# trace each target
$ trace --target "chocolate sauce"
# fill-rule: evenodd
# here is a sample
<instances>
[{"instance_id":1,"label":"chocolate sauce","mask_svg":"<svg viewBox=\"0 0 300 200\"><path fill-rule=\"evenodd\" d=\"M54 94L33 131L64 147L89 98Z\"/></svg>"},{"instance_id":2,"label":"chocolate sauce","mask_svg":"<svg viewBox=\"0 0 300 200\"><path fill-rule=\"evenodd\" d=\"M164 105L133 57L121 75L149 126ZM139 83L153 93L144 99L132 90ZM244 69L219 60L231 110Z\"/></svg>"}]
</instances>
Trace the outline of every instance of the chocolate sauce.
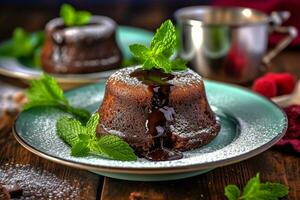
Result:
<instances>
[{"instance_id":1,"label":"chocolate sauce","mask_svg":"<svg viewBox=\"0 0 300 200\"><path fill-rule=\"evenodd\" d=\"M131 77L135 77L142 82L148 86L148 88L153 94L150 107L148 110L148 118L146 122L146 129L149 134L151 134L154 139L154 144L150 152L147 153L145 157L146 159L154 161L161 161L181 159L183 157L182 153L166 148L166 140L170 139L171 135L168 124L173 121L173 116L175 113L174 108L169 105L169 95L173 85L167 81L174 79L174 75L161 72L160 70L144 70L138 69L130 74Z\"/></svg>"},{"instance_id":2,"label":"chocolate sauce","mask_svg":"<svg viewBox=\"0 0 300 200\"><path fill-rule=\"evenodd\" d=\"M177 160L182 158L183 156L181 152L176 151L165 148L158 148L156 149L151 151L146 155L146 159L153 161L164 161Z\"/></svg>"}]
</instances>

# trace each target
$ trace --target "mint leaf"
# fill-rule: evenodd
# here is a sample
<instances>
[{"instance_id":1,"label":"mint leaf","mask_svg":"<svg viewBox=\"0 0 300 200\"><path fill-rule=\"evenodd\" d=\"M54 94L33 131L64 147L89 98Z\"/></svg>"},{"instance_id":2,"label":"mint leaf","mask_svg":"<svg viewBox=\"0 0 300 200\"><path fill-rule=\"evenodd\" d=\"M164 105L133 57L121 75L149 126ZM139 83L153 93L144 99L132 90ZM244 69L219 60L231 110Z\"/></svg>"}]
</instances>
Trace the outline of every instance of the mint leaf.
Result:
<instances>
[{"instance_id":1,"label":"mint leaf","mask_svg":"<svg viewBox=\"0 0 300 200\"><path fill-rule=\"evenodd\" d=\"M61 7L60 11L60 15L63 20L65 25L67 26L71 26L73 25L75 20L76 20L76 12L75 10L71 5L67 4L63 4Z\"/></svg>"},{"instance_id":2,"label":"mint leaf","mask_svg":"<svg viewBox=\"0 0 300 200\"><path fill-rule=\"evenodd\" d=\"M92 138L87 134L79 134L78 137L80 141L84 141L87 142Z\"/></svg>"},{"instance_id":3,"label":"mint leaf","mask_svg":"<svg viewBox=\"0 0 300 200\"><path fill-rule=\"evenodd\" d=\"M164 56L160 54L160 55L155 56L153 60L154 64L155 63L154 67L158 69L160 69L164 72L167 73L171 73L172 71L172 67L171 63L168 58L167 58ZM158 66L160 66L165 66L162 68Z\"/></svg>"},{"instance_id":4,"label":"mint leaf","mask_svg":"<svg viewBox=\"0 0 300 200\"><path fill-rule=\"evenodd\" d=\"M109 158L118 160L129 161L133 161L137 159L136 155L135 155L133 150L128 144L118 137L113 135L105 135L97 139L97 142L98 148L93 150L102 154L104 154L108 156Z\"/></svg>"},{"instance_id":5,"label":"mint leaf","mask_svg":"<svg viewBox=\"0 0 300 200\"><path fill-rule=\"evenodd\" d=\"M73 115L79 119L83 122L85 122L89 119L90 115L89 112L83 109L77 108L72 107L69 103L67 99L64 95L63 91L59 86L55 79L52 77L45 74L41 76L41 79L37 80L32 80L29 89L27 89L27 95L28 103L26 103L23 107L24 111L34 107L49 106L58 108Z\"/></svg>"},{"instance_id":6,"label":"mint leaf","mask_svg":"<svg viewBox=\"0 0 300 200\"><path fill-rule=\"evenodd\" d=\"M262 183L260 189L265 190L270 192L275 196L281 198L287 195L288 195L289 191L288 187L285 186L279 183L275 183L267 182L266 183Z\"/></svg>"},{"instance_id":7,"label":"mint leaf","mask_svg":"<svg viewBox=\"0 0 300 200\"><path fill-rule=\"evenodd\" d=\"M187 62L181 59L176 59L171 62L172 70L175 71L180 71L188 69L187 68L186 63Z\"/></svg>"},{"instance_id":8,"label":"mint leaf","mask_svg":"<svg viewBox=\"0 0 300 200\"><path fill-rule=\"evenodd\" d=\"M60 16L63 20L65 25L68 26L78 26L88 24L92 16L90 12L86 11L76 11L75 8L68 4L63 4L61 7L60 12Z\"/></svg>"},{"instance_id":9,"label":"mint leaf","mask_svg":"<svg viewBox=\"0 0 300 200\"><path fill-rule=\"evenodd\" d=\"M75 145L75 144L81 140L81 141L85 141L90 142L87 140L96 138L96 128L99 121L99 115L100 114L96 113L92 115L88 121L86 126L85 126L79 121L73 118L67 117L63 117L58 120L56 124L57 132L58 136L71 146Z\"/></svg>"},{"instance_id":10,"label":"mint leaf","mask_svg":"<svg viewBox=\"0 0 300 200\"><path fill-rule=\"evenodd\" d=\"M173 54L176 46L176 34L175 27L172 23L171 20L168 20L164 22L156 32L151 42L150 47L154 54L161 54L168 58Z\"/></svg>"},{"instance_id":11,"label":"mint leaf","mask_svg":"<svg viewBox=\"0 0 300 200\"><path fill-rule=\"evenodd\" d=\"M53 77L43 74L40 80L32 80L29 88L27 92L28 103L24 105L23 109L28 109L32 107L49 105L50 106L55 106L68 105L68 101L65 97L63 93L63 91L59 86Z\"/></svg>"},{"instance_id":12,"label":"mint leaf","mask_svg":"<svg viewBox=\"0 0 300 200\"><path fill-rule=\"evenodd\" d=\"M260 186L260 184L259 173L257 173L255 177L251 178L246 185L243 191L243 196L247 196L249 194L254 193L259 190Z\"/></svg>"},{"instance_id":13,"label":"mint leaf","mask_svg":"<svg viewBox=\"0 0 300 200\"><path fill-rule=\"evenodd\" d=\"M228 200L238 200L239 196L240 198L241 193L240 189L235 185L229 185L225 187L225 196L226 196Z\"/></svg>"},{"instance_id":14,"label":"mint leaf","mask_svg":"<svg viewBox=\"0 0 300 200\"><path fill-rule=\"evenodd\" d=\"M100 137L96 137L96 128L99 122L99 115L100 114L96 113L91 116L86 125L81 124L79 121L73 118L63 117L58 120L56 124L57 131L57 135L64 141L71 146L71 156L86 156L90 153L92 153L106 158L118 160L136 160L137 158L132 148L128 144L118 137L113 135L107 135Z\"/></svg>"},{"instance_id":15,"label":"mint leaf","mask_svg":"<svg viewBox=\"0 0 300 200\"><path fill-rule=\"evenodd\" d=\"M65 109L65 111L71 114L72 114L83 122L89 121L87 120L89 119L91 115L90 114L87 110L81 108L77 108L73 107L68 104Z\"/></svg>"},{"instance_id":16,"label":"mint leaf","mask_svg":"<svg viewBox=\"0 0 300 200\"><path fill-rule=\"evenodd\" d=\"M170 58L174 53L177 46L177 37L175 27L170 20L166 20L160 27L156 32L150 44L150 48L148 48L144 45L138 44L133 44L129 46L129 48L134 58L136 58L142 65L143 70L159 69L166 73L170 73L173 71L179 71L187 69L186 64L183 60L179 59L171 60Z\"/></svg>"},{"instance_id":17,"label":"mint leaf","mask_svg":"<svg viewBox=\"0 0 300 200\"><path fill-rule=\"evenodd\" d=\"M139 44L132 44L134 45L129 45L129 48L135 58L139 59L143 61L145 61L150 54L150 49L148 49L145 45Z\"/></svg>"},{"instance_id":18,"label":"mint leaf","mask_svg":"<svg viewBox=\"0 0 300 200\"><path fill-rule=\"evenodd\" d=\"M154 68L158 68L160 67L156 66L155 62L155 58L153 56L151 57L150 57L146 60L145 61L143 64L142 68L144 69L142 70L150 70Z\"/></svg>"},{"instance_id":19,"label":"mint leaf","mask_svg":"<svg viewBox=\"0 0 300 200\"><path fill-rule=\"evenodd\" d=\"M243 191L242 195L238 187L234 185L229 185L225 187L225 196L226 196L228 200L243 200L241 199L248 200L277 200L287 195L288 195L288 188L285 186L279 183L269 183L271 182L262 183L260 182L259 173L257 173L255 177L251 178L247 183L243 190Z\"/></svg>"},{"instance_id":20,"label":"mint leaf","mask_svg":"<svg viewBox=\"0 0 300 200\"><path fill-rule=\"evenodd\" d=\"M79 25L84 25L88 23L89 23L90 20L92 16L90 12L84 11L78 11L76 14L76 24Z\"/></svg>"},{"instance_id":21,"label":"mint leaf","mask_svg":"<svg viewBox=\"0 0 300 200\"><path fill-rule=\"evenodd\" d=\"M73 147L72 145L71 151L71 155L77 157L83 157L88 155L90 151L90 149L88 147L88 143L87 143L84 141L81 141L77 142Z\"/></svg>"},{"instance_id":22,"label":"mint leaf","mask_svg":"<svg viewBox=\"0 0 300 200\"><path fill-rule=\"evenodd\" d=\"M57 134L64 142L71 146L75 145L80 140L79 135L80 134L84 133L85 131L84 127L82 127L81 123L77 120L73 118L65 117L63 117L59 119L56 124Z\"/></svg>"},{"instance_id":23,"label":"mint leaf","mask_svg":"<svg viewBox=\"0 0 300 200\"><path fill-rule=\"evenodd\" d=\"M34 45L31 43L29 34L26 32L21 28L17 28L14 30L13 37L13 48L15 57L19 57L28 55L33 51Z\"/></svg>"},{"instance_id":24,"label":"mint leaf","mask_svg":"<svg viewBox=\"0 0 300 200\"><path fill-rule=\"evenodd\" d=\"M37 67L41 66L41 59L40 61L41 53L41 48L36 48L33 53L32 57L29 62L31 62L27 65Z\"/></svg>"},{"instance_id":25,"label":"mint leaf","mask_svg":"<svg viewBox=\"0 0 300 200\"><path fill-rule=\"evenodd\" d=\"M256 191L255 193L248 195L250 196L245 196L245 198L243 199L250 200L278 200L278 198L271 193L271 192L263 190L258 190L260 191Z\"/></svg>"},{"instance_id":26,"label":"mint leaf","mask_svg":"<svg viewBox=\"0 0 300 200\"><path fill-rule=\"evenodd\" d=\"M90 135L91 136L95 136L97 126L99 122L99 118L100 118L98 113L94 113L90 118L87 123L86 126L87 130L86 134Z\"/></svg>"},{"instance_id":27,"label":"mint leaf","mask_svg":"<svg viewBox=\"0 0 300 200\"><path fill-rule=\"evenodd\" d=\"M45 37L45 36L44 32L40 32L30 33L32 34L27 33L23 30L26 37L22 39L24 39L23 43L16 42L14 38L13 39L13 44L12 51L15 53L11 56L17 58L19 62L29 67L33 67L37 68L41 66L40 56L41 54L41 49L44 43Z\"/></svg>"},{"instance_id":28,"label":"mint leaf","mask_svg":"<svg viewBox=\"0 0 300 200\"><path fill-rule=\"evenodd\" d=\"M40 51L42 46L44 42L45 36L43 32L38 32L30 34L25 31L24 29L20 28L16 28L14 31L13 36L11 41L8 41L0 44L0 56L13 57L23 64L29 67L39 67L40 65Z\"/></svg>"}]
</instances>

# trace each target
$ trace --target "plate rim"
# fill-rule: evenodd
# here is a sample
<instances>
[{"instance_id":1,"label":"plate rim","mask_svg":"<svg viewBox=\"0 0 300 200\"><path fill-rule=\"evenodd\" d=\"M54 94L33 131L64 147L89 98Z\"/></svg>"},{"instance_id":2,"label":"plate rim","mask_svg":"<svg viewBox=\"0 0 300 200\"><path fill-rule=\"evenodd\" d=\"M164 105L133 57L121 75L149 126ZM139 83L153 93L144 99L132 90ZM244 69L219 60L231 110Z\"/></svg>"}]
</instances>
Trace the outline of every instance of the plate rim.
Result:
<instances>
[{"instance_id":1,"label":"plate rim","mask_svg":"<svg viewBox=\"0 0 300 200\"><path fill-rule=\"evenodd\" d=\"M106 80L107 77L119 69L112 69L114 70L109 70L101 72L84 74L79 74L81 75L75 74L70 75L52 74L48 74L54 77L60 83L79 83L77 84L84 83L94 83L102 80ZM7 69L4 67L0 67L0 74L7 77L21 79L19 80L27 81L37 79L41 76L41 74L46 72L41 71L33 70L37 72L32 74L15 71L11 71Z\"/></svg>"},{"instance_id":2,"label":"plate rim","mask_svg":"<svg viewBox=\"0 0 300 200\"><path fill-rule=\"evenodd\" d=\"M287 130L288 125L288 121L286 113L277 104L263 96L254 92L247 88L229 83L225 83L203 79L207 82L210 82L216 84L225 85L230 87L237 88L244 91L252 93L252 94L261 97L265 101L273 105L283 114L284 120L283 128L273 139L262 145L257 148L243 154L230 158L223 159L211 162L198 164L194 164L186 166L176 166L160 168L154 168L150 167L142 168L126 168L111 166L99 166L73 161L66 160L40 151L34 147L29 144L20 137L16 130L16 123L21 113L16 117L14 125L12 130L14 136L19 143L25 148L38 156L57 163L65 165L71 167L93 171L105 172L116 173L139 174L165 174L178 173L189 172L224 166L236 163L248 159L257 155L265 151L271 147L276 143L283 137Z\"/></svg>"}]
</instances>

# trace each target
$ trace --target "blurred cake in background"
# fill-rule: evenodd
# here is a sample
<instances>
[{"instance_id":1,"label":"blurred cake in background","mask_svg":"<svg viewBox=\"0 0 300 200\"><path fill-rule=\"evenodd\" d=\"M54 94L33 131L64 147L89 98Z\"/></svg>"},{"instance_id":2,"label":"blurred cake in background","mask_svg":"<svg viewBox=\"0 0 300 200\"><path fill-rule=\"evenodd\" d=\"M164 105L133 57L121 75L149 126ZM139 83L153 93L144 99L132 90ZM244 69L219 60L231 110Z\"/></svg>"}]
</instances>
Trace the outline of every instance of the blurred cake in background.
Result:
<instances>
[{"instance_id":1,"label":"blurred cake in background","mask_svg":"<svg viewBox=\"0 0 300 200\"><path fill-rule=\"evenodd\" d=\"M98 72L116 68L119 67L122 59L121 53L116 42L115 35L117 24L110 18L103 16L89 16L87 11L76 11L70 6L66 4L67 10L64 14L64 6L61 10L61 18L56 18L47 23L45 30L46 34L46 40L42 50L41 59L43 70L49 73L76 74ZM86 21L86 23L77 23L82 21ZM74 23L71 22L73 18Z\"/></svg>"}]
</instances>

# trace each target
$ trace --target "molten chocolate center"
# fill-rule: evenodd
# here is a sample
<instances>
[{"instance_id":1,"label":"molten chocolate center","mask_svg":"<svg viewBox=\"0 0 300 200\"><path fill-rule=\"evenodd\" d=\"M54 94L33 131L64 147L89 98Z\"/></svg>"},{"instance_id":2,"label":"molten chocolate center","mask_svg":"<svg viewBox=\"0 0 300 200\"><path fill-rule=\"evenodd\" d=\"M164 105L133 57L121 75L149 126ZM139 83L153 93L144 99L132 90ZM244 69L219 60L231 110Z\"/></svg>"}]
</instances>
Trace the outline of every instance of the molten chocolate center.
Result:
<instances>
[{"instance_id":1,"label":"molten chocolate center","mask_svg":"<svg viewBox=\"0 0 300 200\"><path fill-rule=\"evenodd\" d=\"M148 118L146 122L146 129L149 134L151 134L154 139L154 144L150 152L146 154L145 158L149 160L158 161L172 160L181 159L183 156L181 152L176 151L166 148L169 139L170 141L171 133L169 127L170 122L172 122L175 111L173 107L169 105L169 95L173 85L168 82L173 79L174 75L161 72L160 70L144 70L138 69L130 74L131 77L135 77L139 80L148 85L148 89L152 92L152 96L151 105L148 111Z\"/></svg>"}]
</instances>

